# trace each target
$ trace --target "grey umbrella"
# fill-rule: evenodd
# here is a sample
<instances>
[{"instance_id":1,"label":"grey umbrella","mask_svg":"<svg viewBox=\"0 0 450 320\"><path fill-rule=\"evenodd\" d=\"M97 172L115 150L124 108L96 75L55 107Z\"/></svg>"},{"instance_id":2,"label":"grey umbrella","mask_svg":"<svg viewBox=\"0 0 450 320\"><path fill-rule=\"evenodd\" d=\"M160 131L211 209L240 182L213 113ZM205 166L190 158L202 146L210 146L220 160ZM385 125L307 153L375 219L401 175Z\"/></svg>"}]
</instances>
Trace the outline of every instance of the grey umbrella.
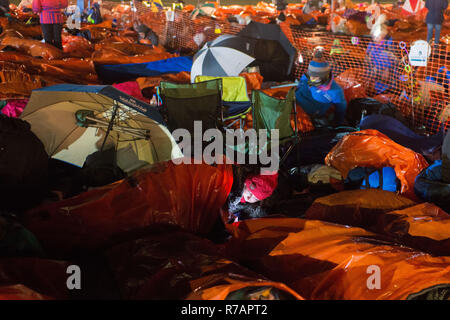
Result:
<instances>
[{"instance_id":1,"label":"grey umbrella","mask_svg":"<svg viewBox=\"0 0 450 320\"><path fill-rule=\"evenodd\" d=\"M224 76L238 76L246 66L247 66L256 59L251 55L254 50L254 42L250 39L246 39L231 35L222 35L214 40L206 43L202 49L198 51L194 57L191 72L191 82L194 82L196 77L199 75L210 76L215 76L219 77Z\"/></svg>"}]
</instances>

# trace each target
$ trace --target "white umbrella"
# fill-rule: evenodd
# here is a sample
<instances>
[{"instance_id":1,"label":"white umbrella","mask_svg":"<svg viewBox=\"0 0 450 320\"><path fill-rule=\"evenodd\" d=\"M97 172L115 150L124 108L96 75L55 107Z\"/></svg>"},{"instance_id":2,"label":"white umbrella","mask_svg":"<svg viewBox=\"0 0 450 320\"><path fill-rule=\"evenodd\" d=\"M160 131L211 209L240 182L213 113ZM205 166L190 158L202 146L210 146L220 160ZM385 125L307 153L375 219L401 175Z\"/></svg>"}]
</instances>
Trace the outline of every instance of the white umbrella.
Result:
<instances>
[{"instance_id":1,"label":"white umbrella","mask_svg":"<svg viewBox=\"0 0 450 320\"><path fill-rule=\"evenodd\" d=\"M142 164L150 164L183 156L171 134L166 127L160 114L155 108L132 97L110 86L88 86L63 84L34 90L21 118L30 123L32 132L42 141L49 156L81 167L84 163L86 157L96 151L114 146L118 150L123 151L118 153L129 159L133 157ZM136 167L136 163L130 163L126 166Z\"/></svg>"},{"instance_id":2,"label":"white umbrella","mask_svg":"<svg viewBox=\"0 0 450 320\"><path fill-rule=\"evenodd\" d=\"M212 41L208 42L198 51L194 57L191 72L191 83L195 82L195 78L199 75L220 77L225 76L238 76L243 70L246 67L256 59L251 55L254 50L254 41L231 35L222 35Z\"/></svg>"}]
</instances>

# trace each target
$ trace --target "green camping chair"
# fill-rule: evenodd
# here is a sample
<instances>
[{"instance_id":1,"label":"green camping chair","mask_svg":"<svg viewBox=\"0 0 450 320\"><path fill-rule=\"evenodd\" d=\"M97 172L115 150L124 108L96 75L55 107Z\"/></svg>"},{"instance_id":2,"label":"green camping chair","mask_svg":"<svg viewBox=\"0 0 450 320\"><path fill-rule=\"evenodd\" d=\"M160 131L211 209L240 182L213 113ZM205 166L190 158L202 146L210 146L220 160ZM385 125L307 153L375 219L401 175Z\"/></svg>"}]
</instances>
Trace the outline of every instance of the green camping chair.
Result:
<instances>
[{"instance_id":1,"label":"green camping chair","mask_svg":"<svg viewBox=\"0 0 450 320\"><path fill-rule=\"evenodd\" d=\"M288 149L284 153L280 161L280 166L296 145L300 140L296 121L294 121L294 129L291 125L291 115L292 113L297 120L295 96L295 86L289 90L289 91L285 99L279 99L268 95L260 90L253 90L252 93L253 127L255 130L266 129L268 136L268 141L270 141L270 129L279 129L279 143L280 147L289 145ZM266 147L270 148L270 144ZM260 148L265 146L259 146Z\"/></svg>"},{"instance_id":2,"label":"green camping chair","mask_svg":"<svg viewBox=\"0 0 450 320\"><path fill-rule=\"evenodd\" d=\"M231 128L235 123L239 122L239 128L243 129L245 118L246 116L251 110L252 103L248 96L245 78L239 76L233 77L222 77L204 76L202 75L195 78L195 83L217 79L222 79L223 88L222 97L222 109L221 120L225 128ZM226 125L225 125L225 121L232 121Z\"/></svg>"},{"instance_id":3,"label":"green camping chair","mask_svg":"<svg viewBox=\"0 0 450 320\"><path fill-rule=\"evenodd\" d=\"M190 84L180 84L162 81L158 89L162 102L160 109L161 114L163 115L170 131L181 128L186 129L193 135L194 131L194 121L202 121L202 131L212 128L222 128L221 122L222 116L222 79L213 79L215 80L206 81Z\"/></svg>"}]
</instances>

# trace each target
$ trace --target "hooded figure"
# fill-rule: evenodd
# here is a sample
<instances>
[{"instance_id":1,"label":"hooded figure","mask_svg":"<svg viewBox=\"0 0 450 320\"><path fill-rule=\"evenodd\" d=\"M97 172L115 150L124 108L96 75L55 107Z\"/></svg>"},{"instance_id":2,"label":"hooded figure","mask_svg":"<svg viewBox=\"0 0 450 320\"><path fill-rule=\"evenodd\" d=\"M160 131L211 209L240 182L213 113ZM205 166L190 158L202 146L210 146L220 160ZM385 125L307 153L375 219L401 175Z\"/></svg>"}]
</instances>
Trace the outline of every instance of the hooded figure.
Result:
<instances>
[{"instance_id":1,"label":"hooded figure","mask_svg":"<svg viewBox=\"0 0 450 320\"><path fill-rule=\"evenodd\" d=\"M373 40L367 47L366 55L369 66L368 70L370 78L375 78L375 88L376 94L380 94L393 87L396 87L396 70L397 62L395 57L392 52L393 42L392 38L389 36L387 27L385 23L386 21L386 17L383 13L376 20L371 30L371 35Z\"/></svg>"},{"instance_id":2,"label":"hooded figure","mask_svg":"<svg viewBox=\"0 0 450 320\"><path fill-rule=\"evenodd\" d=\"M230 215L230 220L238 221L253 218L263 217L267 215L262 207L260 202L271 196L278 184L278 174L277 172L265 174L256 174L252 173L248 174L245 172L243 167L237 166L233 168L234 182L228 198L228 211Z\"/></svg>"},{"instance_id":3,"label":"hooded figure","mask_svg":"<svg viewBox=\"0 0 450 320\"><path fill-rule=\"evenodd\" d=\"M323 47L318 47L314 49L313 58L308 67L307 73L301 76L296 92L296 98L297 102L302 108L312 119L313 123L320 126L317 122L322 121L328 122L327 118L327 114L331 107L335 106L334 117L334 122L338 125L343 123L347 106L343 90L332 77L331 68L330 64L324 59L324 51Z\"/></svg>"},{"instance_id":4,"label":"hooded figure","mask_svg":"<svg viewBox=\"0 0 450 320\"><path fill-rule=\"evenodd\" d=\"M146 44L150 41L152 46L158 46L159 42L159 38L157 34L150 28L145 25L138 20L137 19L134 23L133 27L136 32L138 32L139 38L139 42L142 43Z\"/></svg>"}]
</instances>

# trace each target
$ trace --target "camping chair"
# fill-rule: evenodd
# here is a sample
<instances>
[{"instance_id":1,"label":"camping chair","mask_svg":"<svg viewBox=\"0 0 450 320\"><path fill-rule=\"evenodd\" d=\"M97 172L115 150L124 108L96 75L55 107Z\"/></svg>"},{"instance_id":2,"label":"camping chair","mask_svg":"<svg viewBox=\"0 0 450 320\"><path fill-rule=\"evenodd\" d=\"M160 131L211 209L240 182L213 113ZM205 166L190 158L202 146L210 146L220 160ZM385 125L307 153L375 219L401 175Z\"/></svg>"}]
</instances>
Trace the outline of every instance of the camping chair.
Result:
<instances>
[{"instance_id":1,"label":"camping chair","mask_svg":"<svg viewBox=\"0 0 450 320\"><path fill-rule=\"evenodd\" d=\"M193 135L194 131L194 121L202 121L202 131L212 128L221 128L221 120L222 82L221 78L212 80L190 84L180 84L162 81L158 89L162 102L160 109L161 114L163 115L170 131L181 128L186 129Z\"/></svg>"},{"instance_id":2,"label":"camping chair","mask_svg":"<svg viewBox=\"0 0 450 320\"><path fill-rule=\"evenodd\" d=\"M241 77L220 77L204 76L202 75L195 78L195 83L216 79L222 79L223 88L222 101L222 109L221 118L224 128L231 128L234 124L239 123L239 129L243 129L246 115L250 112L252 103L248 96L245 78ZM229 124L225 125L226 121Z\"/></svg>"},{"instance_id":3,"label":"camping chair","mask_svg":"<svg viewBox=\"0 0 450 320\"><path fill-rule=\"evenodd\" d=\"M290 144L287 150L282 157L280 161L280 166L284 161L299 141L300 139L297 126L297 118L295 96L295 87L292 87L287 94L285 99L279 99L268 95L260 90L252 90L252 103L253 127L255 130L266 129L268 134L268 141L270 141L270 129L279 129L279 142L281 146ZM294 114L294 129L291 125L291 115Z\"/></svg>"}]
</instances>

